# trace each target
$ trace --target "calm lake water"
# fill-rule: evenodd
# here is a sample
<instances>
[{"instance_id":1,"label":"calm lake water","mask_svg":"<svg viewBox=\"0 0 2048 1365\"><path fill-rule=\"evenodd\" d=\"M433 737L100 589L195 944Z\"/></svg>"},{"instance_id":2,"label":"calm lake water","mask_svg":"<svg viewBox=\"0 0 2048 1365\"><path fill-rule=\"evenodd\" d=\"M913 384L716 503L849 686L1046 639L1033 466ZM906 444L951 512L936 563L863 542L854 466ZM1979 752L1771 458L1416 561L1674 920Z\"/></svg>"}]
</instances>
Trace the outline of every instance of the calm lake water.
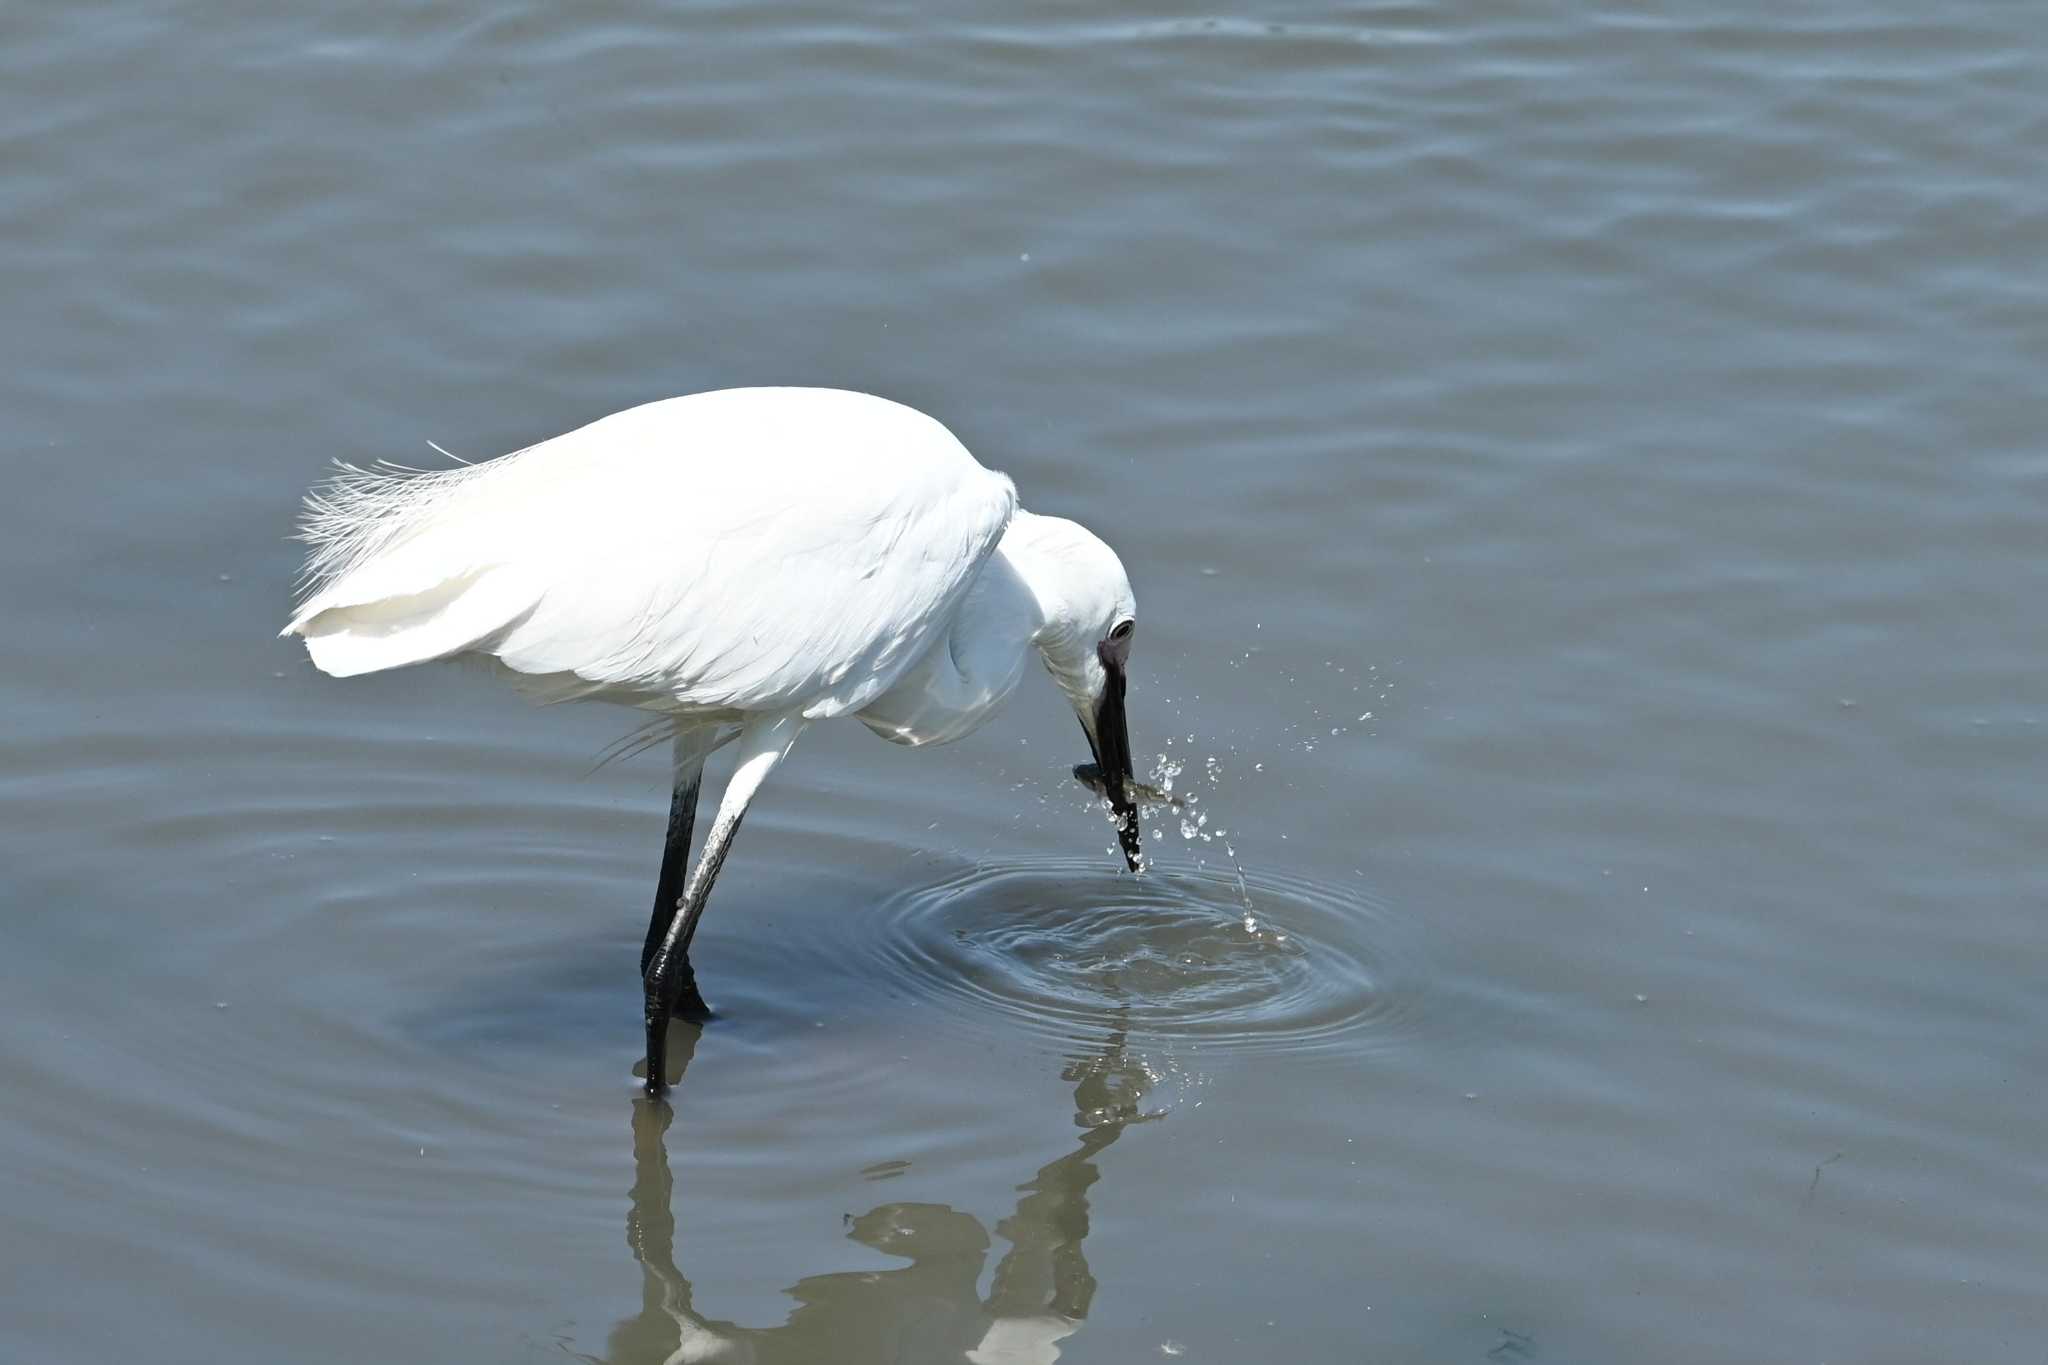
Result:
<instances>
[{"instance_id":1,"label":"calm lake water","mask_svg":"<svg viewBox=\"0 0 2048 1365\"><path fill-rule=\"evenodd\" d=\"M2035 1360L2048 1339L2048 670L2047 27L2020 4L1379 4L1253 12L1006 4L385 7L361 12L141 1L0 11L0 579L8 586L0 738L0 1357L21 1361L1455 1362L1895 1362ZM1157 871L1133 882L1068 767L1088 755L1056 691L1031 678L999 724L946 751L897 751L851 726L813 730L755 808L697 942L714 1005L669 1112L636 1099L639 949L667 804L660 756L591 768L633 718L601 709L534 710L462 669L326 680L286 641L296 499L331 460L482 458L657 396L740 383L823 383L882 392L938 414L1038 509L1085 519L1122 551L1141 598L1131 717L1142 768L1174 770L1209 822L1154 819Z\"/></svg>"}]
</instances>

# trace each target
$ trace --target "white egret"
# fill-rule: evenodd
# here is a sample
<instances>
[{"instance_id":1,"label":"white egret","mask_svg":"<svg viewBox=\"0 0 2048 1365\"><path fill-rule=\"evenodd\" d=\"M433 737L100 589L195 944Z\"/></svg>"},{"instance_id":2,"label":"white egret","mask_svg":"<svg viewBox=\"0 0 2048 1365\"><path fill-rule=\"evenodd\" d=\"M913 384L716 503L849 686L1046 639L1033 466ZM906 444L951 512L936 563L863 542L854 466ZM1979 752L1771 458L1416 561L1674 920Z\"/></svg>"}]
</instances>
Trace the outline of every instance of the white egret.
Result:
<instances>
[{"instance_id":1,"label":"white egret","mask_svg":"<svg viewBox=\"0 0 2048 1365\"><path fill-rule=\"evenodd\" d=\"M1034 649L1078 716L1097 762L1093 779L1111 802L1125 859L1137 869L1139 845L1124 697L1136 602L1118 556L1078 523L1022 511L1010 478L983 468L937 420L880 397L829 389L764 388L715 391L639 406L499 459L435 472L347 468L307 497L301 537L311 544L301 604L282 634L302 636L317 667L341 677L459 656L487 659L538 700L596 699L645 709L672 733L674 787L662 866L642 957L649 1092L663 1088L667 1023L679 1004L703 1012L688 951L709 893L748 805L808 724L850 714L887 739L910 745L946 742L979 728L1016 687ZM700 856L685 878L704 761L737 741L739 756Z\"/></svg>"}]
</instances>

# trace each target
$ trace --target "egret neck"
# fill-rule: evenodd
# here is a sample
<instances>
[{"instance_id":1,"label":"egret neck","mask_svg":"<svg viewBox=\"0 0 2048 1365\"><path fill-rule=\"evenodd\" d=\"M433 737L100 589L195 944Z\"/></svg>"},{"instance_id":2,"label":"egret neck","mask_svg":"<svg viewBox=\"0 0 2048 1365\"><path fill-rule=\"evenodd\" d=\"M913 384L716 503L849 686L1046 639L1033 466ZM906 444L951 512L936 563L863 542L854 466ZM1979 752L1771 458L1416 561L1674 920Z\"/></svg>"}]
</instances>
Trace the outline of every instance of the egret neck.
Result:
<instances>
[{"instance_id":1,"label":"egret neck","mask_svg":"<svg viewBox=\"0 0 2048 1365\"><path fill-rule=\"evenodd\" d=\"M986 561L952 620L920 660L888 690L858 713L859 719L878 735L897 743L916 746L954 741L980 728L1016 689L1045 621L1040 604L1020 569L1014 527Z\"/></svg>"},{"instance_id":2,"label":"egret neck","mask_svg":"<svg viewBox=\"0 0 2048 1365\"><path fill-rule=\"evenodd\" d=\"M999 544L979 572L949 626L902 678L858 714L871 730L895 742L916 745L948 742L977 730L1017 687L1033 649L1071 704L1095 755L1129 863L1137 865L1135 809L1125 790L1132 768L1124 701L1131 618L1135 605L1121 563L1103 542L1075 522L1018 510Z\"/></svg>"}]
</instances>

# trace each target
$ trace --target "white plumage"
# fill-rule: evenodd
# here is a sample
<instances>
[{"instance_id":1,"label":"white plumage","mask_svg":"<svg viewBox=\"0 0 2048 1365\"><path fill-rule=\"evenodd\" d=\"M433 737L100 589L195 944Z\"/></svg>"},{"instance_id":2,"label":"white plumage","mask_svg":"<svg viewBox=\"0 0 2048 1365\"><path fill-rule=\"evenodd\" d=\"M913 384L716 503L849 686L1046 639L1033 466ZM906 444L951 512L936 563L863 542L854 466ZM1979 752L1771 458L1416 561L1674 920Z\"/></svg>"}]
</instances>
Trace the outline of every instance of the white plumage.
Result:
<instances>
[{"instance_id":1,"label":"white plumage","mask_svg":"<svg viewBox=\"0 0 2048 1365\"><path fill-rule=\"evenodd\" d=\"M499 460L431 474L345 472L315 503L307 524L316 583L290 624L323 670L342 677L481 649L547 699L586 697L675 710L752 712L797 707L811 720L859 709L921 654L1009 523L1017 501L1010 479L983 469L940 423L900 404L836 390L724 390L635 407Z\"/></svg>"},{"instance_id":2,"label":"white plumage","mask_svg":"<svg viewBox=\"0 0 2048 1365\"><path fill-rule=\"evenodd\" d=\"M688 943L732 834L754 793L809 722L852 713L897 742L934 743L972 731L1010 694L1034 648L1075 708L1108 784L1133 867L1138 844L1121 781L1130 775L1122 689L1135 603L1117 556L1078 524L1021 511L1010 479L983 468L937 420L882 398L834 390L784 388L709 392L636 407L496 460L437 472L347 469L308 498L302 534L311 546L302 601L283 633L302 636L317 667L342 677L456 656L493 660L534 698L607 700L661 713L673 728L676 780L669 844L646 952L650 1089L659 1088L666 1020L680 982L693 990ZM697 868L680 888L704 757L737 738L741 756Z\"/></svg>"}]
</instances>

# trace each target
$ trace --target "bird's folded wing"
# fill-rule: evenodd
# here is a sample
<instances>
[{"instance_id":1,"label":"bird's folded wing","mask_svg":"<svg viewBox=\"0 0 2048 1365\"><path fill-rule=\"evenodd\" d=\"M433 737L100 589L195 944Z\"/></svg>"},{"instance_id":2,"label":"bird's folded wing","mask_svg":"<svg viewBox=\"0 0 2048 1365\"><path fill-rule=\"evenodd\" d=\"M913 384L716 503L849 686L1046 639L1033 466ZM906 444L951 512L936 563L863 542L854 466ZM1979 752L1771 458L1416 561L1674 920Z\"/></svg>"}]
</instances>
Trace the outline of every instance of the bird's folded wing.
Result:
<instances>
[{"instance_id":1,"label":"bird's folded wing","mask_svg":"<svg viewBox=\"0 0 2048 1365\"><path fill-rule=\"evenodd\" d=\"M672 701L687 708L754 710L798 708L820 717L857 709L895 680L932 643L998 541L1016 506L1010 480L982 468L940 424L910 409L863 395L820 390L730 390L635 408L498 461L432 475L353 474L310 505L314 587L287 631L306 635L316 663L333 673L364 672L467 652L489 655L527 679L539 696Z\"/></svg>"}]
</instances>

